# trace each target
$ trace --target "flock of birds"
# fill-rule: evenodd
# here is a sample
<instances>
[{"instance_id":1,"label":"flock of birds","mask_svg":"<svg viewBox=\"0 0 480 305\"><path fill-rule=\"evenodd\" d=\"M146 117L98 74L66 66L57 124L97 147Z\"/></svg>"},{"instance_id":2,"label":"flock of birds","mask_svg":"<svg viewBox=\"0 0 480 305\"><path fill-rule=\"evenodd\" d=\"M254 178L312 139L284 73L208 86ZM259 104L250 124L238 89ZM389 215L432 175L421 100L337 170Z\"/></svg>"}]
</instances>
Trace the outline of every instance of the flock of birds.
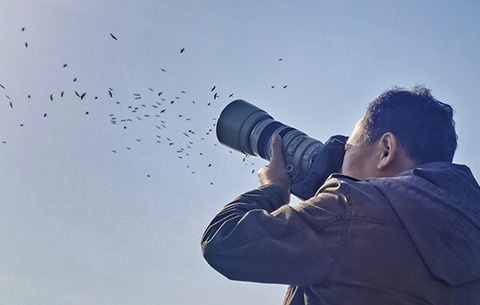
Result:
<instances>
[{"instance_id":1,"label":"flock of birds","mask_svg":"<svg viewBox=\"0 0 480 305\"><path fill-rule=\"evenodd\" d=\"M197 162L198 158L207 158L208 153L200 151L200 147L218 146L215 135L216 121L219 113L212 113L212 115L205 115L214 103L224 103L225 99L220 99L220 94L224 95L215 84L209 88L210 100L197 101L190 98L186 90L180 90L173 94L152 88L145 89L145 92L133 92L129 99L124 96L117 96L114 88L110 87L98 95L78 90L62 91L58 94L49 94L48 100L52 102L58 99L73 97L81 101L88 99L98 100L108 99L108 102L116 104L115 111L108 114L109 122L123 131L136 130L145 133L144 125L151 127L153 136L148 136L144 134L136 136L132 143L123 144L111 149L111 153L118 155L126 151L132 151L142 143L147 142L165 146L179 159L185 161L185 167L191 175L196 175L199 167L210 168L214 167L214 161L208 160L201 164ZM14 110L16 100L8 94L8 86L2 81L0 88L5 92L4 96L10 108ZM242 160L242 164L249 167L253 175L256 170L255 162L250 162L249 156L245 155ZM198 120L209 121L204 130L195 130L192 126L198 126ZM189 113L183 112L185 103L190 104L189 108L194 110ZM235 93L226 93L225 97L231 100ZM118 38L110 32L110 38L118 42ZM186 52L185 48L180 48L179 53L182 54ZM68 63L64 63L61 68L68 69ZM48 112L43 112L43 118L48 118ZM71 81L75 83L79 80L75 76ZM25 42L24 47L30 48L29 42ZM27 94L26 98L33 99L31 94ZM281 89L286 89L288 85L282 85ZM84 115L89 115L91 111L85 111ZM151 173L146 173L145 177L151 177ZM162 73L168 73L165 69L161 68ZM2 144L7 144L7 140L2 140ZM25 32L26 28L22 26L21 31ZM25 127L24 123L20 123L20 127ZM209 181L210 185L214 185L213 181ZM274 89L274 84L269 88ZM283 61L282 57L278 61ZM193 124L194 120L197 124Z\"/></svg>"}]
</instances>

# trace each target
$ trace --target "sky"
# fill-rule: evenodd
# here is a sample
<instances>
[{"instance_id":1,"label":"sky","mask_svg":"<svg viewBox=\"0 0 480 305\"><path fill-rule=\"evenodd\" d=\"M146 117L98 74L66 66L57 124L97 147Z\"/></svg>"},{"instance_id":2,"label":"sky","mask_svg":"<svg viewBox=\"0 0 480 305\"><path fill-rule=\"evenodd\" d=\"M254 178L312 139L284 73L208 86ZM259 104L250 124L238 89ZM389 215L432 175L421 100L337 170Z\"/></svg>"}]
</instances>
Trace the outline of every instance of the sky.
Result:
<instances>
[{"instance_id":1,"label":"sky","mask_svg":"<svg viewBox=\"0 0 480 305\"><path fill-rule=\"evenodd\" d=\"M200 239L209 222L222 207L243 192L258 187L257 170L267 162L255 156L245 156L217 142L214 125L222 109L234 99L243 99L267 111L277 120L294 127L323 142L335 134L349 135L370 101L392 86L410 88L420 83L431 89L436 98L453 106L459 143L454 162L468 165L476 176L480 174L478 105L480 73L480 4L475 1L200 1L0 0L0 229L0 304L103 304L281 304L286 286L230 281L209 267L201 256Z\"/></svg>"}]
</instances>

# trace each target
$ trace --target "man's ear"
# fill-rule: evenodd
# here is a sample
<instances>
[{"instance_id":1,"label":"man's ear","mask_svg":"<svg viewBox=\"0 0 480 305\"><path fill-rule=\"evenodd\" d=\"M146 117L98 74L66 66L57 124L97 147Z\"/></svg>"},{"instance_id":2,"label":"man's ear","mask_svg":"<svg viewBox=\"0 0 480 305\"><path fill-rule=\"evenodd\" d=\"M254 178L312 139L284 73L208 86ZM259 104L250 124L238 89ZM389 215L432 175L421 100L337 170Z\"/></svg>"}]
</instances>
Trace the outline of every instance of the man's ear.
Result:
<instances>
[{"instance_id":1,"label":"man's ear","mask_svg":"<svg viewBox=\"0 0 480 305\"><path fill-rule=\"evenodd\" d=\"M397 151L399 148L399 143L393 133L387 132L381 137L379 143L378 141L379 157L377 163L377 168L380 170L384 170L389 167L395 159L397 155Z\"/></svg>"}]
</instances>

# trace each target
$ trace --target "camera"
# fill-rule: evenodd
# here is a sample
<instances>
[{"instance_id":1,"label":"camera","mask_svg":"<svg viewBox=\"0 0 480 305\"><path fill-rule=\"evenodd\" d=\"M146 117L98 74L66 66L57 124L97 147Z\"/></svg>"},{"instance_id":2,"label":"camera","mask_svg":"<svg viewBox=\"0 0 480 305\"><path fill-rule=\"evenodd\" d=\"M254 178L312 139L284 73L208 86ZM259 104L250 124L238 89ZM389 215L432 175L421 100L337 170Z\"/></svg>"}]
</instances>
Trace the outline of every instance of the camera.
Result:
<instances>
[{"instance_id":1,"label":"camera","mask_svg":"<svg viewBox=\"0 0 480 305\"><path fill-rule=\"evenodd\" d=\"M343 162L344 152L344 147L348 137L340 135L333 136L323 143L294 128L275 120L265 111L243 100L238 99L233 101L224 108L217 121L216 132L219 142L233 149L248 155L257 156L269 161L271 154L270 149L272 136L278 133L282 139L282 149L286 165L286 170L291 179L291 193L303 200L313 197L319 188L332 173L340 171Z\"/></svg>"}]
</instances>

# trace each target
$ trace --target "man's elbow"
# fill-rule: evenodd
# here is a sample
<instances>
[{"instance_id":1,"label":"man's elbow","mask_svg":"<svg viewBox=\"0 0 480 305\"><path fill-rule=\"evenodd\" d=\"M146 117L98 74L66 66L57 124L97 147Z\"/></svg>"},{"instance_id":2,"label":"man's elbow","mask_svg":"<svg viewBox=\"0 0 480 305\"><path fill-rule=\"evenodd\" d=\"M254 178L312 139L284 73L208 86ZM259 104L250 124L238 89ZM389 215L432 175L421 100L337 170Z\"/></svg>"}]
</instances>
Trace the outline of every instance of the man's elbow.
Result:
<instances>
[{"instance_id":1,"label":"man's elbow","mask_svg":"<svg viewBox=\"0 0 480 305\"><path fill-rule=\"evenodd\" d=\"M202 254L204 258L211 267L221 274L227 278L231 280L241 280L238 273L234 268L236 264L232 258L223 251L221 251L217 245L213 242L202 241L201 248L202 246Z\"/></svg>"}]
</instances>

